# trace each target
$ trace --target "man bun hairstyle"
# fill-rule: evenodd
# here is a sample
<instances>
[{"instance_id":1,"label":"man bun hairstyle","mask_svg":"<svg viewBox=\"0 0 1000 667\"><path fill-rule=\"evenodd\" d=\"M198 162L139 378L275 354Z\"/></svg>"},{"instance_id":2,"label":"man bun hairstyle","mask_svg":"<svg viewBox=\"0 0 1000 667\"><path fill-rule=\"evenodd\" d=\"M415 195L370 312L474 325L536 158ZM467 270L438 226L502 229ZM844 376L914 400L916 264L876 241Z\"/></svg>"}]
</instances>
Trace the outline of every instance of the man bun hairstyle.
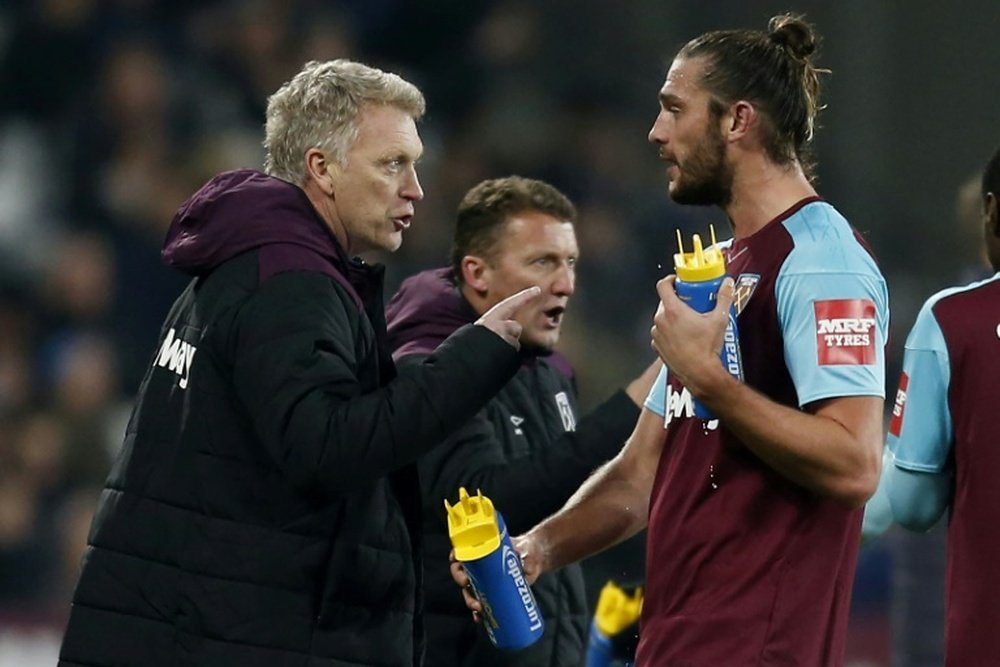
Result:
<instances>
[{"instance_id":1,"label":"man bun hairstyle","mask_svg":"<svg viewBox=\"0 0 1000 667\"><path fill-rule=\"evenodd\" d=\"M780 46L788 49L794 57L804 60L814 53L818 45L816 38L810 26L804 22L801 17L788 14L771 17L768 26L768 35L771 41Z\"/></svg>"},{"instance_id":2,"label":"man bun hairstyle","mask_svg":"<svg viewBox=\"0 0 1000 667\"><path fill-rule=\"evenodd\" d=\"M801 15L783 14L771 18L766 32L751 30L730 30L709 32L688 42L677 55L682 58L704 58L708 61L702 77L702 83L714 97L709 108L720 117L730 105L740 100L747 100L761 112L764 145L770 159L777 164L784 165L798 161L809 178L814 174L810 149L816 126L816 119L820 109L820 75L830 71L816 67L813 60L819 45L819 36Z\"/></svg>"}]
</instances>

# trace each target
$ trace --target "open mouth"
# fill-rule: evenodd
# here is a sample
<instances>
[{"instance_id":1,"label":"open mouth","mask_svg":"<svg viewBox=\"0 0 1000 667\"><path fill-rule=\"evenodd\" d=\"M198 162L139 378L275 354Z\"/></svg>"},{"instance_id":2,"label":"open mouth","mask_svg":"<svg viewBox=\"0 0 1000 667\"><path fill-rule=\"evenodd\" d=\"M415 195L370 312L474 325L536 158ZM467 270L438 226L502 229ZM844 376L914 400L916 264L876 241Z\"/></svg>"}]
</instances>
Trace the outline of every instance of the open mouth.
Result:
<instances>
[{"instance_id":1,"label":"open mouth","mask_svg":"<svg viewBox=\"0 0 1000 667\"><path fill-rule=\"evenodd\" d=\"M565 306L556 306L545 310L541 312L545 317L549 325L554 327L559 325L561 323L561 319L565 310Z\"/></svg>"},{"instance_id":2,"label":"open mouth","mask_svg":"<svg viewBox=\"0 0 1000 667\"><path fill-rule=\"evenodd\" d=\"M393 222L396 229L400 231L408 229L411 223L413 215L400 216L402 217L393 218Z\"/></svg>"}]
</instances>

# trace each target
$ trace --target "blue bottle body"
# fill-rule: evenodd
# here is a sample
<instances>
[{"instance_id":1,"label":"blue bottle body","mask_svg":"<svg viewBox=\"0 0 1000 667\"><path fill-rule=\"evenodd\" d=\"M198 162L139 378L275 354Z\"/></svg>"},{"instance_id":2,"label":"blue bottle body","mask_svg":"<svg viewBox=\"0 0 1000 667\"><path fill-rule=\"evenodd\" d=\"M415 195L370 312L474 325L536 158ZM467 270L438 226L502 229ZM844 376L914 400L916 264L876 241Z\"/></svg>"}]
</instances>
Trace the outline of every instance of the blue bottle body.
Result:
<instances>
[{"instance_id":1,"label":"blue bottle body","mask_svg":"<svg viewBox=\"0 0 1000 667\"><path fill-rule=\"evenodd\" d=\"M589 634L586 667L611 667L613 664L613 647L610 638L606 636L597 626L596 619L591 623Z\"/></svg>"},{"instance_id":2,"label":"blue bottle body","mask_svg":"<svg viewBox=\"0 0 1000 667\"><path fill-rule=\"evenodd\" d=\"M675 290L679 298L698 312L703 313L713 310L716 304L718 291L726 276L722 275L714 279L702 281L684 281L679 278L675 279ZM735 307L731 306L723 346L720 352L720 358L727 371L737 379L743 381L743 371ZM710 420L715 418L711 411L698 401L693 400L695 417L705 420Z\"/></svg>"},{"instance_id":3,"label":"blue bottle body","mask_svg":"<svg viewBox=\"0 0 1000 667\"><path fill-rule=\"evenodd\" d=\"M477 597L483 606L483 624L492 643L500 649L520 649L529 646L540 638L544 630L544 621L531 590L524 578L522 562L513 547L501 514L497 511L497 517L501 540L500 546L484 557L463 563Z\"/></svg>"}]
</instances>

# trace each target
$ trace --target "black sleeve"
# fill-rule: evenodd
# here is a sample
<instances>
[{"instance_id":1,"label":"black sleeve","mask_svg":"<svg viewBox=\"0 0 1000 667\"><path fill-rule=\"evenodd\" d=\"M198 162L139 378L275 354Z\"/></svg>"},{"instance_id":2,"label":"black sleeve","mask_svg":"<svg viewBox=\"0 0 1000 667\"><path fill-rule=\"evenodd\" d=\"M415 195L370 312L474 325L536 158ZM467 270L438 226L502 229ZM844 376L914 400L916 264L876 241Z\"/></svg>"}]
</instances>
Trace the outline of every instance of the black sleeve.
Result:
<instances>
[{"instance_id":1,"label":"black sleeve","mask_svg":"<svg viewBox=\"0 0 1000 667\"><path fill-rule=\"evenodd\" d=\"M493 501L495 507L502 513L512 535L520 534L559 509L597 467L618 453L635 426L640 411L624 391L620 390L578 422L576 431L568 432L546 447L537 448L529 455L513 459L506 458L495 428L485 411L481 411L439 447L426 454L419 463L425 508L444 522L443 500L456 501L460 485L474 494L478 488Z\"/></svg>"},{"instance_id":2,"label":"black sleeve","mask_svg":"<svg viewBox=\"0 0 1000 667\"><path fill-rule=\"evenodd\" d=\"M421 363L410 367L385 386L365 394L359 379L358 339L365 325L356 307L330 278L314 272L290 272L272 277L243 304L235 318L228 348L232 354L234 387L261 441L282 471L299 487L334 494L369 482L412 462L474 415L517 372L518 356L514 348L486 328L472 325L460 329Z\"/></svg>"}]
</instances>

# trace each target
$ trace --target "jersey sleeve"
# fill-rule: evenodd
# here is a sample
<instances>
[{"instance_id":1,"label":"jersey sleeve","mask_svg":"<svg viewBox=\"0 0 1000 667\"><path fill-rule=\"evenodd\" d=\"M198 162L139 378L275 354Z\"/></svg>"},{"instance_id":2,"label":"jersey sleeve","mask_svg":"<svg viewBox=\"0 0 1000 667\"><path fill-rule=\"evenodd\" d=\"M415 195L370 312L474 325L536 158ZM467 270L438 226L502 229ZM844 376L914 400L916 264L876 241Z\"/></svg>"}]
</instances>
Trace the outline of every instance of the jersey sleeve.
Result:
<instances>
[{"instance_id":1,"label":"jersey sleeve","mask_svg":"<svg viewBox=\"0 0 1000 667\"><path fill-rule=\"evenodd\" d=\"M888 297L885 281L869 257L837 262L834 270L816 269L829 264L813 252L803 258L793 250L778 276L775 287L778 315L782 332L785 362L796 389L800 406L822 399L845 396L885 396L885 347L888 324ZM856 254L865 253L858 244Z\"/></svg>"},{"instance_id":2,"label":"jersey sleeve","mask_svg":"<svg viewBox=\"0 0 1000 667\"><path fill-rule=\"evenodd\" d=\"M668 372L667 368L664 364L656 378L644 403L644 407L658 415L664 417L666 413L666 391Z\"/></svg>"},{"instance_id":3,"label":"jersey sleeve","mask_svg":"<svg viewBox=\"0 0 1000 667\"><path fill-rule=\"evenodd\" d=\"M906 341L902 373L889 430L888 445L894 454L897 468L919 472L940 472L948 461L953 439L953 426L947 398L950 380L950 362L944 336L932 308L934 301L924 304Z\"/></svg>"}]
</instances>

